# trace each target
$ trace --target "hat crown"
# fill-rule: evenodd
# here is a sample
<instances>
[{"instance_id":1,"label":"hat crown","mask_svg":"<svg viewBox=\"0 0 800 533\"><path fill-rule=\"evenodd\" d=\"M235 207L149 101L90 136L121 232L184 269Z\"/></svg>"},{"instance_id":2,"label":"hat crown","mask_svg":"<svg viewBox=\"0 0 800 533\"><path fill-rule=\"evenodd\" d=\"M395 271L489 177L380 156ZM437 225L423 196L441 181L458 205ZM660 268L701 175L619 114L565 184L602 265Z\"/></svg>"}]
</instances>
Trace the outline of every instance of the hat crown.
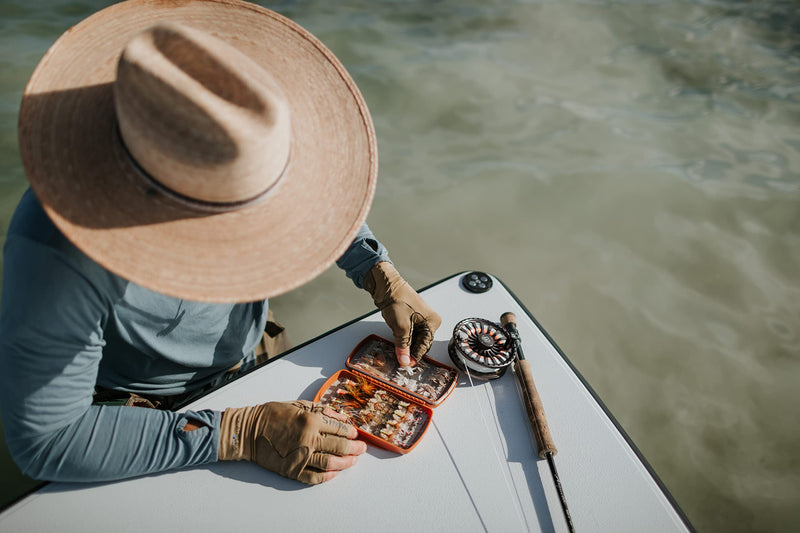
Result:
<instances>
[{"instance_id":1,"label":"hat crown","mask_svg":"<svg viewBox=\"0 0 800 533\"><path fill-rule=\"evenodd\" d=\"M288 165L291 146L291 128L288 103L278 84L261 66L231 45L209 34L175 23L160 23L135 36L126 46L119 60L114 88L115 108L121 137L132 158L150 179L178 197L203 206L239 206L262 196L278 181Z\"/></svg>"}]
</instances>

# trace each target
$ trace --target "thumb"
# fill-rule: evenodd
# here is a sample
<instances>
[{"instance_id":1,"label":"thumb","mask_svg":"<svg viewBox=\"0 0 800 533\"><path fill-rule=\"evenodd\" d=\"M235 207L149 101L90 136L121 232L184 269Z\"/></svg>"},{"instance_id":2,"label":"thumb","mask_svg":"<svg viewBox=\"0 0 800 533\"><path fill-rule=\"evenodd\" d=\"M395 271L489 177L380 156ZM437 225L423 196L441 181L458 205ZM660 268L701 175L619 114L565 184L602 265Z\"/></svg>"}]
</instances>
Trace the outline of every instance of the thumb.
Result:
<instances>
[{"instance_id":1,"label":"thumb","mask_svg":"<svg viewBox=\"0 0 800 533\"><path fill-rule=\"evenodd\" d=\"M398 362L401 366L411 366L410 346L401 346L400 343L396 343L395 351Z\"/></svg>"}]
</instances>

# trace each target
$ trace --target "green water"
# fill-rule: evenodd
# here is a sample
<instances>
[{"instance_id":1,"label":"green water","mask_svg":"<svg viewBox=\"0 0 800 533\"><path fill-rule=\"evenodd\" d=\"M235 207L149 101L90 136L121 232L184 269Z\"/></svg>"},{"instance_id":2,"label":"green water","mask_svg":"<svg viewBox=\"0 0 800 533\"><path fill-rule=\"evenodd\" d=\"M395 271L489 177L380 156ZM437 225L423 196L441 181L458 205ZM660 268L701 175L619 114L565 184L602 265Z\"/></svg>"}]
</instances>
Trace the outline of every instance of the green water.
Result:
<instances>
[{"instance_id":1,"label":"green water","mask_svg":"<svg viewBox=\"0 0 800 533\"><path fill-rule=\"evenodd\" d=\"M420 287L467 268L496 274L522 299L612 410L699 531L787 531L800 529L800 400L800 55L800 3L791 0L478 1L302 1L267 4L311 30L341 58L364 93L377 127L382 174L369 222L411 284ZM16 148L16 116L21 92L39 57L63 30L108 3L96 1L0 1L0 226L3 230L26 184ZM307 286L272 302L298 343L370 309L368 298L333 268ZM2 454L5 501L27 485Z\"/></svg>"}]
</instances>

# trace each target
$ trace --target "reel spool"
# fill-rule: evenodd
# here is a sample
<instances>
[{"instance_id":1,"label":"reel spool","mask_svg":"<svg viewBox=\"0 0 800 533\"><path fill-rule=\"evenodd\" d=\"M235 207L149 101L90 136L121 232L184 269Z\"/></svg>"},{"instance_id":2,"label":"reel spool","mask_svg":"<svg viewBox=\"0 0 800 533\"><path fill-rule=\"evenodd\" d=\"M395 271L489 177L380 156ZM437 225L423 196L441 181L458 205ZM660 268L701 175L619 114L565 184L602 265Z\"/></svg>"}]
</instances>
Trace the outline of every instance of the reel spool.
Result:
<instances>
[{"instance_id":1,"label":"reel spool","mask_svg":"<svg viewBox=\"0 0 800 533\"><path fill-rule=\"evenodd\" d=\"M515 354L513 344L502 326L487 320L478 318L469 318L461 321L455 326L452 338L448 346L448 352L455 365L463 371L469 371L472 376L479 379L490 380L499 378L504 374L508 366L513 362Z\"/></svg>"}]
</instances>

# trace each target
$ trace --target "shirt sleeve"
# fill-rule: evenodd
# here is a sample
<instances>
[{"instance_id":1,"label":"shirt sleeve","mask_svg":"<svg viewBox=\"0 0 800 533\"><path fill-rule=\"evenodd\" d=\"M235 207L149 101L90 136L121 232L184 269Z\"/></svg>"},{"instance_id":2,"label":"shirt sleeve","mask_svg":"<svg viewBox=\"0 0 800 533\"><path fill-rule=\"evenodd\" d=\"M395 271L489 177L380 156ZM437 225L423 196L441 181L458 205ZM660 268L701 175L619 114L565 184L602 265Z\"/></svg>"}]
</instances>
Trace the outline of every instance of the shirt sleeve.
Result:
<instances>
[{"instance_id":1,"label":"shirt sleeve","mask_svg":"<svg viewBox=\"0 0 800 533\"><path fill-rule=\"evenodd\" d=\"M365 275L373 266L380 262L390 262L388 251L375 237L365 222L360 229L355 239L339 260L336 262L339 267L346 272L347 277L351 279L357 287L362 288Z\"/></svg>"},{"instance_id":2,"label":"shirt sleeve","mask_svg":"<svg viewBox=\"0 0 800 533\"><path fill-rule=\"evenodd\" d=\"M108 317L111 296L58 249L10 231L4 248L3 289L0 304L0 411L10 453L24 474L36 479L59 481L105 481L216 461L218 454L220 412L177 413L134 407L92 405L93 392L104 345L103 328ZM189 419L199 423L200 429L189 431L182 430ZM99 280L104 271L97 265Z\"/></svg>"}]
</instances>

